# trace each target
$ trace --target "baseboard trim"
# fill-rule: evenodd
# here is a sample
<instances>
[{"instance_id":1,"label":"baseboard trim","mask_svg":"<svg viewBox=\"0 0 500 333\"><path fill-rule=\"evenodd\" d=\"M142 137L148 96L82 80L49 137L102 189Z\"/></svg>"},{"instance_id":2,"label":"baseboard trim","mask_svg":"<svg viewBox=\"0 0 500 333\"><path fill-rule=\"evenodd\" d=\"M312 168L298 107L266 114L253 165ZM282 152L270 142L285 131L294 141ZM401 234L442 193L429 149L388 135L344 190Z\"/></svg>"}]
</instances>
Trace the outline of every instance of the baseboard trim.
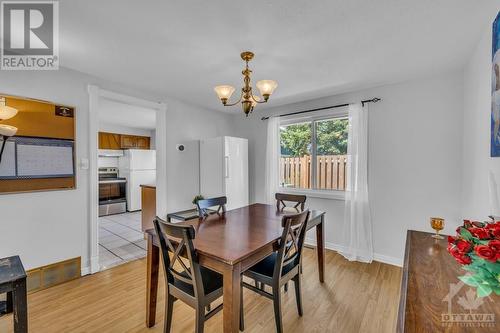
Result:
<instances>
[{"instance_id":1,"label":"baseboard trim","mask_svg":"<svg viewBox=\"0 0 500 333\"><path fill-rule=\"evenodd\" d=\"M394 266L401 267L403 266L403 259L384 255L378 253L374 253L374 260L382 263L389 264ZM332 250L338 252L342 252L343 249L344 251L344 247L341 245L330 242L325 242L325 248L329 250ZM316 240L314 239L306 239L305 241L305 245L316 246Z\"/></svg>"},{"instance_id":2,"label":"baseboard trim","mask_svg":"<svg viewBox=\"0 0 500 333\"><path fill-rule=\"evenodd\" d=\"M90 274L93 274L99 272L100 268L99 263L99 256L92 256L90 260Z\"/></svg>"},{"instance_id":3,"label":"baseboard trim","mask_svg":"<svg viewBox=\"0 0 500 333\"><path fill-rule=\"evenodd\" d=\"M82 267L81 270L81 276L83 276L91 274L91 271L90 266L85 266L87 267Z\"/></svg>"},{"instance_id":4,"label":"baseboard trim","mask_svg":"<svg viewBox=\"0 0 500 333\"><path fill-rule=\"evenodd\" d=\"M380 262L388 264L399 267L403 267L403 259L384 255L376 253L374 253L374 260Z\"/></svg>"}]
</instances>

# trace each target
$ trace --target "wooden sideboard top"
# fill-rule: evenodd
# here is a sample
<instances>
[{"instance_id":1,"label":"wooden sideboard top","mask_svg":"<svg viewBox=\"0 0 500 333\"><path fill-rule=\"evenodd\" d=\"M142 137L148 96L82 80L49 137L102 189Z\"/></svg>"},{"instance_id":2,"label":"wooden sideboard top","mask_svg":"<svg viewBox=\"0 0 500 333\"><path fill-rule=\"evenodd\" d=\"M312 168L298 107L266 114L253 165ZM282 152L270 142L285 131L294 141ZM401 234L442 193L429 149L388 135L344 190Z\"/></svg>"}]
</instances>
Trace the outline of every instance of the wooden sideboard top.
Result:
<instances>
[{"instance_id":1,"label":"wooden sideboard top","mask_svg":"<svg viewBox=\"0 0 500 333\"><path fill-rule=\"evenodd\" d=\"M435 240L430 233L408 230L406 244L397 327L397 332L416 332L421 333L430 332L434 333L443 332L449 333L456 332L500 332L500 296L492 294L488 297L478 299L473 288L463 284L458 278L466 273L447 251L447 239L441 240Z\"/></svg>"},{"instance_id":2,"label":"wooden sideboard top","mask_svg":"<svg viewBox=\"0 0 500 333\"><path fill-rule=\"evenodd\" d=\"M141 184L140 187L147 188L149 188L156 189L156 185L154 184Z\"/></svg>"}]
</instances>

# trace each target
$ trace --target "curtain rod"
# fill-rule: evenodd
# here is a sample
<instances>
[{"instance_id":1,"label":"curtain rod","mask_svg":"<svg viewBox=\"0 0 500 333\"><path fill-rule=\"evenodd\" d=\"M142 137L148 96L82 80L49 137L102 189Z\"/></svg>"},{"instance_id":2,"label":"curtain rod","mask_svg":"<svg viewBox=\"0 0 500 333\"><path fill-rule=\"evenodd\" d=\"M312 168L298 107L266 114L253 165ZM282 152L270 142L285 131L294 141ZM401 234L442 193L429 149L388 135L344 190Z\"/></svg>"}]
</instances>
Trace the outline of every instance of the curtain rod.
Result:
<instances>
[{"instance_id":1,"label":"curtain rod","mask_svg":"<svg viewBox=\"0 0 500 333\"><path fill-rule=\"evenodd\" d=\"M285 114L279 115L276 117L281 117L286 116L299 114L323 110L336 108L349 106L350 104L346 103L348 104L342 104L331 106L323 107L314 109L299 111ZM381 101L381 99L376 97L368 100L365 100L361 101L363 107L365 103L376 103L380 101ZM267 120L271 117L269 116L265 117L262 117L261 120Z\"/></svg>"}]
</instances>

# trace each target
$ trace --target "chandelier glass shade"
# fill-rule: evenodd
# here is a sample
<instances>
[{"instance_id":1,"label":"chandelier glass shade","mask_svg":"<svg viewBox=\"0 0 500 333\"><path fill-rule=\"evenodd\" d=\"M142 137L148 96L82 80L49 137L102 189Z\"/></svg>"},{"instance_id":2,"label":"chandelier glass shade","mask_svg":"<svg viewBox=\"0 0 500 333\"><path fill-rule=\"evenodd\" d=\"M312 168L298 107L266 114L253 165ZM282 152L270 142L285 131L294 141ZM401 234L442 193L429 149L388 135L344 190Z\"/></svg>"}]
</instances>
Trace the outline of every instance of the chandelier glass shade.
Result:
<instances>
[{"instance_id":1,"label":"chandelier glass shade","mask_svg":"<svg viewBox=\"0 0 500 333\"><path fill-rule=\"evenodd\" d=\"M1 162L4 149L6 144L7 138L15 135L18 129L16 127L4 124L0 124L0 137L2 140L0 147L0 162ZM9 119L15 116L18 112L18 110L12 107L6 105L6 101L4 97L0 97L0 121Z\"/></svg>"},{"instance_id":2,"label":"chandelier glass shade","mask_svg":"<svg viewBox=\"0 0 500 333\"><path fill-rule=\"evenodd\" d=\"M6 105L6 102L4 97L0 97L0 121L9 119L15 116L18 112L18 110L12 107Z\"/></svg>"},{"instance_id":3,"label":"chandelier glass shade","mask_svg":"<svg viewBox=\"0 0 500 333\"><path fill-rule=\"evenodd\" d=\"M272 80L262 80L257 82L256 86L262 97L253 94L251 83L251 77L252 71L247 64L253 59L254 55L251 51L246 51L241 54L241 58L245 61L246 65L243 71L242 70L244 84L238 101L231 103L227 103L236 89L229 85L221 85L214 87L214 90L224 106L233 106L240 103L245 114L247 117L251 113L256 105L260 103L266 103L271 95L278 86L277 82Z\"/></svg>"}]
</instances>

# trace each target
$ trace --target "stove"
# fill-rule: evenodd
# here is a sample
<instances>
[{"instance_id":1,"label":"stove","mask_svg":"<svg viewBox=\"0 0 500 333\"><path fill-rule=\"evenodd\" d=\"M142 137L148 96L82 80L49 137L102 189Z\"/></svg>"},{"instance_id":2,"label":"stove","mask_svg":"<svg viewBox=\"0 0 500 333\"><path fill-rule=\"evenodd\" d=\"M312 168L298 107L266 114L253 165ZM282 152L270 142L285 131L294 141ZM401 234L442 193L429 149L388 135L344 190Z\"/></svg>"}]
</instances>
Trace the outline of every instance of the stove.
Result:
<instances>
[{"instance_id":1,"label":"stove","mask_svg":"<svg viewBox=\"0 0 500 333\"><path fill-rule=\"evenodd\" d=\"M118 168L110 167L103 168L99 168L98 172L99 178L99 216L104 216L126 212L126 182L127 182L126 178L118 177L119 173Z\"/></svg>"}]
</instances>

